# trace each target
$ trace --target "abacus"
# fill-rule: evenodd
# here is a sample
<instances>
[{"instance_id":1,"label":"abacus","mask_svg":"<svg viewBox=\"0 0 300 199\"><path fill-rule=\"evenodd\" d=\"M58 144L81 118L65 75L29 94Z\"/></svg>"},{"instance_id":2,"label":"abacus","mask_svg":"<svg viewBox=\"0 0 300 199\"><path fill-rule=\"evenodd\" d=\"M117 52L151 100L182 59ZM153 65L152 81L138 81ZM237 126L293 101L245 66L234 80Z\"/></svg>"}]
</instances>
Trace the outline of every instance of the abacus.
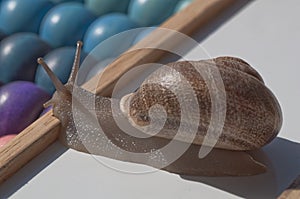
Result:
<instances>
[{"instance_id":1,"label":"abacus","mask_svg":"<svg viewBox=\"0 0 300 199\"><path fill-rule=\"evenodd\" d=\"M51 115L50 111L30 125L3 147L0 150L0 182L3 182L29 161L41 152L57 139L60 128L59 125L59 121ZM223 11L234 4L234 0L212 0L208 1L196 0L190 5L171 17L160 25L160 27L174 30L185 34L190 35L196 30L203 27L219 15ZM107 96L111 94L112 89L117 80L127 71L139 64L156 61L162 58L165 54L165 52L159 52L151 50L146 51L135 52L135 54L121 56L106 68L105 76L102 77L101 82L98 82L98 77L94 77L82 86L86 89ZM142 46L148 42L155 42L154 45L158 46L168 42L173 39L173 35L157 35L154 30L151 34L137 44ZM174 47L179 44L180 43L174 43Z\"/></svg>"}]
</instances>

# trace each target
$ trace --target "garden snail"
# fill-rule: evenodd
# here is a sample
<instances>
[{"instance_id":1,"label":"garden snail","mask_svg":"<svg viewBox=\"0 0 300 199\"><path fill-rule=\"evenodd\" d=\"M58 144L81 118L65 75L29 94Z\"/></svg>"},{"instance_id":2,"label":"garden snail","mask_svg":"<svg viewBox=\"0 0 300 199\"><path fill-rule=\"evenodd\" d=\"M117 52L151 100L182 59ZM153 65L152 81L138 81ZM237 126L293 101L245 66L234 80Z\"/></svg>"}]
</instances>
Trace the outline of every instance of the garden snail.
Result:
<instances>
[{"instance_id":1,"label":"garden snail","mask_svg":"<svg viewBox=\"0 0 300 199\"><path fill-rule=\"evenodd\" d=\"M173 141L178 148L187 144L186 139L191 135L187 133L177 139L173 139L179 124L180 111L178 101L171 91L166 88L166 84L184 93L180 86L181 79L172 75L179 73L189 82L195 92L201 114L200 121L185 121L189 125L197 124L197 131L186 151L174 161L162 167L162 169L179 174L213 176L231 176L254 175L265 171L265 166L252 158L247 151L258 149L270 142L278 133L282 124L282 116L279 104L274 96L264 83L260 75L248 64L240 59L232 57L220 57L212 60L220 72L226 92L226 117L222 132L213 150L203 159L198 158L198 152L206 133L211 114L210 94L206 85L201 76L197 72L192 65L209 68L211 60L192 62L176 62L166 65L174 71L170 73L163 68L157 70L147 78L136 92L125 96L121 99L108 98L93 94L81 88L74 83L78 70L82 43L78 41L73 69L67 84L63 85L49 68L42 58L37 59L44 68L53 82L57 90L51 99L44 106L53 106L53 113L61 122L62 129L60 135L60 140L67 146L76 150L126 161L141 163L160 168L161 162L169 158L157 153L151 162L151 153ZM167 118L163 127L159 133L153 136L145 138L134 136L123 132L115 120L123 122L128 128L135 129L138 133L145 134L138 129L148 125L151 119L149 115L149 108L157 104L163 106L167 114ZM139 158L129 156L119 151L113 152L116 146L126 151L138 154L149 152L150 156ZM113 114L112 103L117 104L116 110ZM153 79L160 84L150 84ZM91 103L95 109L93 113L90 109ZM97 125L101 125L101 131Z\"/></svg>"}]
</instances>

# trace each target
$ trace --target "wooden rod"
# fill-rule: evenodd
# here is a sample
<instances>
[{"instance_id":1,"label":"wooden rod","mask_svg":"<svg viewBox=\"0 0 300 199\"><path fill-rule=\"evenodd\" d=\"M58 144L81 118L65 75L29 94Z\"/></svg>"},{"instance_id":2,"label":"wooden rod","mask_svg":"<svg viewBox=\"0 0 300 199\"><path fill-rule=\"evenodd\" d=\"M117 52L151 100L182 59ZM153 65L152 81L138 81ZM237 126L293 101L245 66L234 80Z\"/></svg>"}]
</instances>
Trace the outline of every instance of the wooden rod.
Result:
<instances>
[{"instance_id":1,"label":"wooden rod","mask_svg":"<svg viewBox=\"0 0 300 199\"><path fill-rule=\"evenodd\" d=\"M6 180L29 161L45 149L57 139L60 127L60 122L48 112L42 117L28 127L12 140L0 149L0 183ZM183 33L190 36L195 30L200 29L210 22L222 12L235 2L234 0L195 0L193 3L182 11L174 15L161 25L161 27L171 29ZM115 82L127 71L138 64L152 62L159 60L163 56L163 52L149 50L137 52L129 57L131 58L121 57L109 66L107 67L105 75L102 78L101 84L98 84L98 77L93 78L82 87L92 92L96 92L103 95L109 95ZM173 41L172 35L167 36L158 36L152 33L147 37L147 41L155 41L158 46L167 42Z\"/></svg>"},{"instance_id":2,"label":"wooden rod","mask_svg":"<svg viewBox=\"0 0 300 199\"><path fill-rule=\"evenodd\" d=\"M10 177L14 173L27 163L30 160L36 156L57 139L60 126L59 120L51 116L53 111L50 111L42 117L37 120L24 130L8 143L0 150L0 182L2 182Z\"/></svg>"}]
</instances>

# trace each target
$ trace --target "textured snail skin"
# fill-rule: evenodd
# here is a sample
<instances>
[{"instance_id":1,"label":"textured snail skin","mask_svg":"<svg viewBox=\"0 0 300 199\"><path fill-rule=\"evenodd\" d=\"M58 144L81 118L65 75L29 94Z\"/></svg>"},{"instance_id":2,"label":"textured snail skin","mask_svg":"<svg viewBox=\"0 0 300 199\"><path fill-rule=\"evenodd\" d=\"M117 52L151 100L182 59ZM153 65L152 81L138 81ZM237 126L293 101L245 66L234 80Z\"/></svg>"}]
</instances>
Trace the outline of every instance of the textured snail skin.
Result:
<instances>
[{"instance_id":1,"label":"textured snail skin","mask_svg":"<svg viewBox=\"0 0 300 199\"><path fill-rule=\"evenodd\" d=\"M179 158L162 169L175 173L189 175L214 176L242 176L259 174L266 170L264 165L256 161L245 151L258 149L270 142L279 132L282 122L281 110L275 97L264 84L259 74L244 61L234 57L220 57L212 60L193 62L175 62L167 65L184 76L191 84L196 93L201 114L198 130L193 142ZM155 167L160 168L160 163L167 158L160 154L156 154L152 162L150 156L145 158L138 158L129 156L124 153L114 151L116 146L127 152L144 153L153 151L167 145L172 139L178 147L188 144L184 136L174 141L173 139L180 121L180 111L176 97L165 88L164 84L176 86L180 81L169 78L167 82L163 77L167 75L162 67L149 76L135 93L125 96L122 100L103 97L89 92L73 84L78 68L73 71L67 84L63 85L48 71L49 75L58 89L47 104L53 106L53 113L61 122L61 130L60 139L67 147L83 152L105 156L119 160L145 164ZM195 70L191 64L201 67L211 67L211 62L217 66L223 80L226 93L226 117L223 131L214 149L204 159L199 159L198 154L210 120L210 112L211 102L207 86L199 74ZM163 106L168 113L166 122L163 129L157 135L147 138L140 138L127 134L117 125L116 120L121 121L141 134L146 133L138 130L140 126L146 126L149 122L148 112L149 108L157 103ZM146 84L154 78L163 80L158 84ZM79 62L77 52L74 64L76 68ZM192 136L186 133L186 137ZM90 109L94 106L95 110ZM112 111L113 106L116 110Z\"/></svg>"}]
</instances>

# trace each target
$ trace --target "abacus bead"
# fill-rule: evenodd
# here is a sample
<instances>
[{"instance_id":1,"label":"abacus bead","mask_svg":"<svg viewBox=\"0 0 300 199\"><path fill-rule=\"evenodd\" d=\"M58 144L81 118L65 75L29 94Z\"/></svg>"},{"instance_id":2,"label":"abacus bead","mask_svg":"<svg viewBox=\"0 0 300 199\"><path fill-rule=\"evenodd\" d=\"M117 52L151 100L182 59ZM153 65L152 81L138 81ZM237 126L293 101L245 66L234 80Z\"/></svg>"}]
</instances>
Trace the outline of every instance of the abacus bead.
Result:
<instances>
[{"instance_id":1,"label":"abacus bead","mask_svg":"<svg viewBox=\"0 0 300 199\"><path fill-rule=\"evenodd\" d=\"M148 27L144 28L141 28L141 29L133 42L133 46L134 45L146 37L153 31L157 28L155 27Z\"/></svg>"},{"instance_id":2,"label":"abacus bead","mask_svg":"<svg viewBox=\"0 0 300 199\"><path fill-rule=\"evenodd\" d=\"M73 47L64 47L53 50L46 55L45 55L44 59L51 69L61 81L65 84L67 81L69 77L72 67L75 54L75 48ZM45 71L42 66L39 65L35 76L35 83L38 85L50 94L54 94L55 88L52 82ZM81 62L84 58L86 53L82 53L81 56Z\"/></svg>"},{"instance_id":3,"label":"abacus bead","mask_svg":"<svg viewBox=\"0 0 300 199\"><path fill-rule=\"evenodd\" d=\"M101 61L98 63L92 68L91 69L87 74L85 78L85 82L89 81L92 77L98 74L103 71L105 67L112 63L116 58L110 57L111 58L107 58L102 61Z\"/></svg>"},{"instance_id":4,"label":"abacus bead","mask_svg":"<svg viewBox=\"0 0 300 199\"><path fill-rule=\"evenodd\" d=\"M0 30L0 41L6 37L6 34L4 33Z\"/></svg>"},{"instance_id":5,"label":"abacus bead","mask_svg":"<svg viewBox=\"0 0 300 199\"><path fill-rule=\"evenodd\" d=\"M174 13L176 13L182 10L188 6L188 5L192 3L193 0L180 0L177 4L174 10Z\"/></svg>"},{"instance_id":6,"label":"abacus bead","mask_svg":"<svg viewBox=\"0 0 300 199\"><path fill-rule=\"evenodd\" d=\"M48 107L43 109L43 110L39 116L40 117L41 117L51 110L52 108L52 106L50 106Z\"/></svg>"},{"instance_id":7,"label":"abacus bead","mask_svg":"<svg viewBox=\"0 0 300 199\"><path fill-rule=\"evenodd\" d=\"M13 134L9 135L5 135L0 137L0 148L7 144L9 141L16 137L16 134Z\"/></svg>"},{"instance_id":8,"label":"abacus bead","mask_svg":"<svg viewBox=\"0 0 300 199\"><path fill-rule=\"evenodd\" d=\"M128 13L131 19L138 23L141 26L148 26L157 25L161 23L171 16L176 5L178 1L179 0L131 0L130 5L129 3Z\"/></svg>"},{"instance_id":9,"label":"abacus bead","mask_svg":"<svg viewBox=\"0 0 300 199\"><path fill-rule=\"evenodd\" d=\"M48 0L7 0L2 2L0 9L0 27L6 34L10 34L18 32L32 32L37 33L41 22L44 16L50 9L54 4Z\"/></svg>"},{"instance_id":10,"label":"abacus bead","mask_svg":"<svg viewBox=\"0 0 300 199\"><path fill-rule=\"evenodd\" d=\"M85 0L85 4L87 8L88 8L95 14L99 16L100 15L106 14L112 12L121 12L125 13L127 10L130 0L91 0Z\"/></svg>"},{"instance_id":11,"label":"abacus bead","mask_svg":"<svg viewBox=\"0 0 300 199\"><path fill-rule=\"evenodd\" d=\"M11 81L18 80L22 80L33 81L37 65L36 59L43 56L52 49L46 42L45 42L39 38L36 34L32 33L16 33L2 40L0 44L0 79L3 83L7 83Z\"/></svg>"},{"instance_id":12,"label":"abacus bead","mask_svg":"<svg viewBox=\"0 0 300 199\"><path fill-rule=\"evenodd\" d=\"M63 46L73 46L78 40L82 40L84 34L86 30L95 18L95 16L86 8L80 3L70 2L66 3L60 4L52 8L44 18L41 24L40 31L39 33L41 38L48 42L51 46L56 48Z\"/></svg>"},{"instance_id":13,"label":"abacus bead","mask_svg":"<svg viewBox=\"0 0 300 199\"><path fill-rule=\"evenodd\" d=\"M98 19L93 22L88 29L84 37L84 44L85 44L83 48L86 52L90 52L92 49L103 41L114 35L124 31L127 30L138 27L136 23L135 23L130 19L129 19L127 15L119 13L111 13L98 18ZM104 49L102 50L109 51L111 50L110 49ZM125 42L125 40L122 41ZM120 45L119 43L118 46ZM116 46L111 46L114 47Z\"/></svg>"},{"instance_id":14,"label":"abacus bead","mask_svg":"<svg viewBox=\"0 0 300 199\"><path fill-rule=\"evenodd\" d=\"M83 0L49 0L52 2L56 4L68 2L72 2L70 1L74 2L78 2L83 3Z\"/></svg>"},{"instance_id":15,"label":"abacus bead","mask_svg":"<svg viewBox=\"0 0 300 199\"><path fill-rule=\"evenodd\" d=\"M21 81L17 81L5 85L0 88L0 113L1 117L0 124L0 130L1 136L5 134L17 134L25 128L35 120L39 115L43 108L43 104L50 98L50 95L44 91L32 82Z\"/></svg>"}]
</instances>

